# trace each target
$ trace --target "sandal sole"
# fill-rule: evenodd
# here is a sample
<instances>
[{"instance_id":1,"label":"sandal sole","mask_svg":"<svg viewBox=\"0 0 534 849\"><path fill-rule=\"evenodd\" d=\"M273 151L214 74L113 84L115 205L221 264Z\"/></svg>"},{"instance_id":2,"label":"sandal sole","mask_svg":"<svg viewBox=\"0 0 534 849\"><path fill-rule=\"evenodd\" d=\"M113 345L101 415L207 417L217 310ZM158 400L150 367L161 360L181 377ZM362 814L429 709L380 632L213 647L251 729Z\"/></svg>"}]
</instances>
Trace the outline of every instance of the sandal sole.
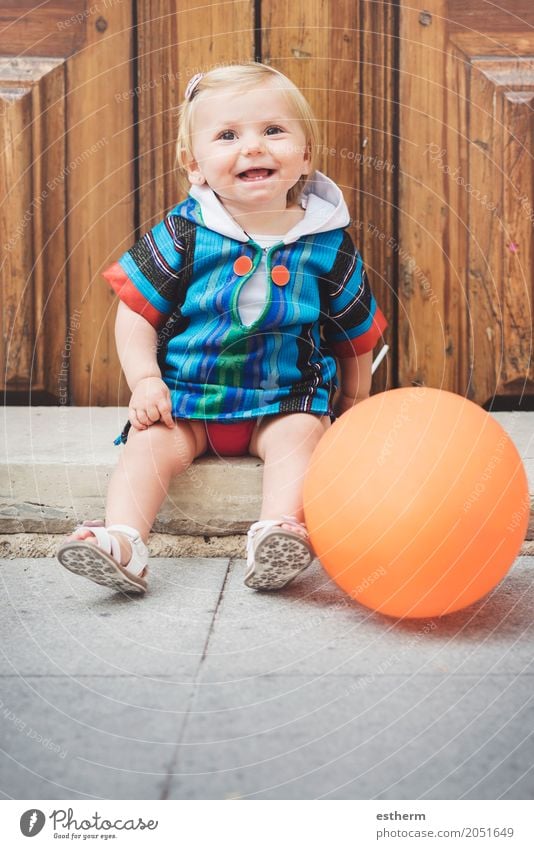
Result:
<instances>
[{"instance_id":1,"label":"sandal sole","mask_svg":"<svg viewBox=\"0 0 534 849\"><path fill-rule=\"evenodd\" d=\"M244 582L247 587L259 590L277 590L284 587L308 567L314 558L307 543L296 538L294 534L287 532L271 533L265 540L258 543L254 557L254 567L245 575Z\"/></svg>"},{"instance_id":2,"label":"sandal sole","mask_svg":"<svg viewBox=\"0 0 534 849\"><path fill-rule=\"evenodd\" d=\"M60 564L73 573L89 579L94 582L124 592L145 593L147 588L147 582L142 578L129 574L123 569L105 552L93 544L82 541L73 541L63 544L58 550L56 556Z\"/></svg>"}]
</instances>

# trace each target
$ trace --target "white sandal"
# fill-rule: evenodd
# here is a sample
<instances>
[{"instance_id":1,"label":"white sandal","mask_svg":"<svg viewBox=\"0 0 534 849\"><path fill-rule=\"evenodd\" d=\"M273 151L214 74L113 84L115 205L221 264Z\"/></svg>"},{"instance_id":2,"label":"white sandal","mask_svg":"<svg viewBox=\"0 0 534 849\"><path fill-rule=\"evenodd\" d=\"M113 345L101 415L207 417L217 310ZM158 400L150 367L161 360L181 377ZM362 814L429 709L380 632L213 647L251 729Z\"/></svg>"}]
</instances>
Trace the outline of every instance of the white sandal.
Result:
<instances>
[{"instance_id":1,"label":"white sandal","mask_svg":"<svg viewBox=\"0 0 534 849\"><path fill-rule=\"evenodd\" d=\"M304 525L291 516L285 516L278 520L262 520L253 524L247 534L247 571L243 582L250 588L261 590L277 590L285 586L309 566L315 556L307 538L296 532L281 528L282 524L292 524L304 529Z\"/></svg>"},{"instance_id":2,"label":"white sandal","mask_svg":"<svg viewBox=\"0 0 534 849\"><path fill-rule=\"evenodd\" d=\"M129 526L117 524L105 527L103 522L94 522L88 521L77 527L74 532L84 528L89 528L97 540L97 545L86 540L71 540L64 543L58 548L56 556L60 564L72 572L90 579L95 582L121 591L143 593L147 590L147 582L143 576L147 573L148 550L137 530ZM115 531L126 535L131 543L132 557L126 566L120 565L120 546L118 540L108 532Z\"/></svg>"}]
</instances>

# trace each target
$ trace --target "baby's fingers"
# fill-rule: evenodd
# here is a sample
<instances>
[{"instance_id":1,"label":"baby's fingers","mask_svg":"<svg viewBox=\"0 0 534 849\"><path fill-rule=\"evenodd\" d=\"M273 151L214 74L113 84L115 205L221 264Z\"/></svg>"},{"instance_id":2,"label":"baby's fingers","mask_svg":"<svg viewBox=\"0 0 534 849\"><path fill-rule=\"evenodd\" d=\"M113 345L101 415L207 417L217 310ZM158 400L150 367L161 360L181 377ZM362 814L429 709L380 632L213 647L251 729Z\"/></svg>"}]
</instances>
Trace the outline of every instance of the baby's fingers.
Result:
<instances>
[{"instance_id":1,"label":"baby's fingers","mask_svg":"<svg viewBox=\"0 0 534 849\"><path fill-rule=\"evenodd\" d=\"M170 399L166 398L158 402L158 408L161 419L169 428L174 428L174 421L172 417L171 410L171 406Z\"/></svg>"},{"instance_id":2,"label":"baby's fingers","mask_svg":"<svg viewBox=\"0 0 534 849\"><path fill-rule=\"evenodd\" d=\"M129 420L131 424L135 429L140 430L145 430L147 427L147 425L140 421L140 420L135 409L130 407L129 410Z\"/></svg>"}]
</instances>

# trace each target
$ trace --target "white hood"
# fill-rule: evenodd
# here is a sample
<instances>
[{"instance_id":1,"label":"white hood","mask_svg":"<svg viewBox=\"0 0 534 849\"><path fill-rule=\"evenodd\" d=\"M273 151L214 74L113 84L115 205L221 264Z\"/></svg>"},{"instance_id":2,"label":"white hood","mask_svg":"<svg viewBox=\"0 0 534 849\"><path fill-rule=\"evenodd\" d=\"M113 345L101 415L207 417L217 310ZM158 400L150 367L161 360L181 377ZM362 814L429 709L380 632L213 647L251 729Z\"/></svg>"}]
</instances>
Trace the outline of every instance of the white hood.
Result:
<instances>
[{"instance_id":1,"label":"white hood","mask_svg":"<svg viewBox=\"0 0 534 849\"><path fill-rule=\"evenodd\" d=\"M301 195L300 204L305 210L304 218L298 224L282 237L282 241L286 244L296 241L299 237L332 230L347 226L350 221L350 215L341 191L335 183L317 170L307 183ZM189 193L200 205L205 227L221 234L242 242L249 242L249 237L227 211L211 188L206 185L192 186Z\"/></svg>"}]
</instances>

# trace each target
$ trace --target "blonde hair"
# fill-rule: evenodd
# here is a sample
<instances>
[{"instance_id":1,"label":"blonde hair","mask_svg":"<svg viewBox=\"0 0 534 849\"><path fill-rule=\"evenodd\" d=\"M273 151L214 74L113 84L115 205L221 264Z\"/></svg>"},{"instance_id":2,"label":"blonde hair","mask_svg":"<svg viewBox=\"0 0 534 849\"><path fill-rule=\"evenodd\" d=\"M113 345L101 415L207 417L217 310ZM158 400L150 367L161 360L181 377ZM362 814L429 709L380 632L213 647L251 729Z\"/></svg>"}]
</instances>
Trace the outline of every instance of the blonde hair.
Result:
<instances>
[{"instance_id":1,"label":"blonde hair","mask_svg":"<svg viewBox=\"0 0 534 849\"><path fill-rule=\"evenodd\" d=\"M186 90L187 95L178 110L178 132L176 150L176 162L180 187L187 193L190 186L187 177L187 163L194 159L192 148L192 129L196 103L204 93L231 88L249 90L268 81L275 81L286 96L304 133L310 158L310 169L308 175L303 175L289 191L287 197L288 203L297 203L307 181L311 178L316 167L319 142L319 130L318 123L308 102L296 85L279 71L261 63L252 62L240 64L215 67L206 73L197 75L199 80L192 78Z\"/></svg>"}]
</instances>

